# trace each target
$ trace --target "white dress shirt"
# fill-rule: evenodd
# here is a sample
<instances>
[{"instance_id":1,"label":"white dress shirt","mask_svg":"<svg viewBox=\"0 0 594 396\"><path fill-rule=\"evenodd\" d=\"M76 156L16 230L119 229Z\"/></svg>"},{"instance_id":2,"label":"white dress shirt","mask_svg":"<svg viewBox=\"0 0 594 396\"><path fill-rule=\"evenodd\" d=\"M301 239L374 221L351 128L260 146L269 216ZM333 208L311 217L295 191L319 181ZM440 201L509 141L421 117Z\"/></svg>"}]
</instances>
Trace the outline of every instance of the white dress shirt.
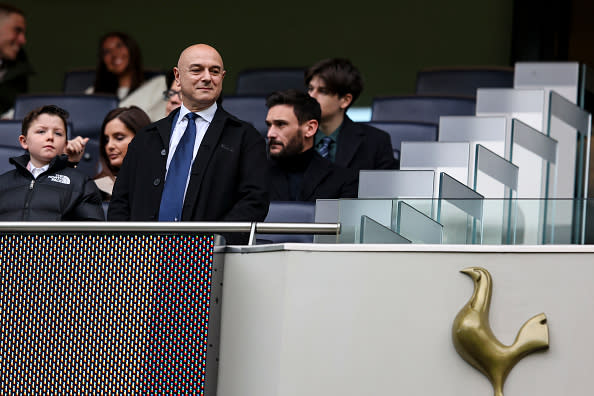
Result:
<instances>
[{"instance_id":1,"label":"white dress shirt","mask_svg":"<svg viewBox=\"0 0 594 396\"><path fill-rule=\"evenodd\" d=\"M217 109L217 104L216 102L206 109L195 113L200 117L196 117L194 121L196 124L196 138L194 144L192 165L193 163L201 143L210 124L211 123ZM188 118L184 117L190 112L182 103L176 124L171 135L166 166L167 173L176 149L186 129L188 121ZM191 171L191 166L188 174L184 196L189 182Z\"/></svg>"},{"instance_id":2,"label":"white dress shirt","mask_svg":"<svg viewBox=\"0 0 594 396\"><path fill-rule=\"evenodd\" d=\"M35 179L42 173L48 170L49 168L49 164L46 165L39 168L36 168L30 161L27 165L27 168Z\"/></svg>"}]
</instances>

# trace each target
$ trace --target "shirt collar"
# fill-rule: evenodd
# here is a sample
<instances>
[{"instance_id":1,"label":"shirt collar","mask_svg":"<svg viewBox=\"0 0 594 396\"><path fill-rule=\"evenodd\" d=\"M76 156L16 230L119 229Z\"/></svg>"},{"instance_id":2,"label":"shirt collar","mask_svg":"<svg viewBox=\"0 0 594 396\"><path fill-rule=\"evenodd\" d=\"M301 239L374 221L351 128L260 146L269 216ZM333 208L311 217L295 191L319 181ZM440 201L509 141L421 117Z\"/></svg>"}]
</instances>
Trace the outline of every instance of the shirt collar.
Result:
<instances>
[{"instance_id":1,"label":"shirt collar","mask_svg":"<svg viewBox=\"0 0 594 396\"><path fill-rule=\"evenodd\" d=\"M201 118L202 118L210 123L211 123L213 119L217 109L217 103L215 102L209 107L203 110L194 113L198 114ZM184 119L185 115L189 113L191 111L190 110L186 108L184 104L182 102L179 115L178 120L180 120Z\"/></svg>"},{"instance_id":2,"label":"shirt collar","mask_svg":"<svg viewBox=\"0 0 594 396\"><path fill-rule=\"evenodd\" d=\"M324 137L328 136L335 143L337 142L338 138L342 125L342 123L338 128L329 135L325 135L319 127L314 137L314 146L322 145L321 144L321 142Z\"/></svg>"},{"instance_id":3,"label":"shirt collar","mask_svg":"<svg viewBox=\"0 0 594 396\"><path fill-rule=\"evenodd\" d=\"M49 163L39 168L35 167L30 160L27 165L27 170L29 170L34 177L35 178L37 178L37 176L46 171L49 169Z\"/></svg>"}]
</instances>

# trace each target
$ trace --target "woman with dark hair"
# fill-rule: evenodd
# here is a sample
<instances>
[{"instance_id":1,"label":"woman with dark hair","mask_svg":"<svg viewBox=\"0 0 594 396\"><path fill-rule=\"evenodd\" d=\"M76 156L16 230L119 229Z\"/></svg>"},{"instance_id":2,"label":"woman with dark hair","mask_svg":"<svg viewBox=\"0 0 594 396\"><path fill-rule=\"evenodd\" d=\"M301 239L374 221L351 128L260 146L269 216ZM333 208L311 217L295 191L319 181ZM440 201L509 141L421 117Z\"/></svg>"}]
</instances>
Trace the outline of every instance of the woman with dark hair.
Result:
<instances>
[{"instance_id":1,"label":"woman with dark hair","mask_svg":"<svg viewBox=\"0 0 594 396\"><path fill-rule=\"evenodd\" d=\"M100 138L100 171L95 177L95 182L103 194L107 201L111 196L117 174L127 152L128 145L138 131L150 124L150 120L147 114L141 108L134 106L117 108L109 112L103 121Z\"/></svg>"},{"instance_id":2,"label":"woman with dark hair","mask_svg":"<svg viewBox=\"0 0 594 396\"><path fill-rule=\"evenodd\" d=\"M144 73L140 49L136 41L126 34L119 32L112 32L105 35L101 38L98 50L98 62L95 82L93 88L94 93L104 93L117 94L120 99L122 99L135 90L144 82Z\"/></svg>"},{"instance_id":3,"label":"woman with dark hair","mask_svg":"<svg viewBox=\"0 0 594 396\"><path fill-rule=\"evenodd\" d=\"M96 77L94 85L86 90L87 93L105 93L117 95L120 100L120 106L138 106L147 113L153 121L162 118L165 113L165 104L162 98L163 87L165 83L165 75L159 75L145 81L145 78L140 48L136 41L127 34L120 32L109 32L99 40L98 55L98 62L96 72Z\"/></svg>"}]
</instances>

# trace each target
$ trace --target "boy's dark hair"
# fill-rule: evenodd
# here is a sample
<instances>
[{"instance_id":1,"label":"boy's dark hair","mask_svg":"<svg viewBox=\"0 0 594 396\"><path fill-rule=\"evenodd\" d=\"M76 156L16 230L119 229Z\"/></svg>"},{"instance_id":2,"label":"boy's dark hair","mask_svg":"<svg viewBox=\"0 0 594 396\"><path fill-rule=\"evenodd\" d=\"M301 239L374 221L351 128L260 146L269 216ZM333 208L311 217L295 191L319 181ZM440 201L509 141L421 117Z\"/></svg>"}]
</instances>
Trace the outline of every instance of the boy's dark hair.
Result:
<instances>
[{"instance_id":1,"label":"boy's dark hair","mask_svg":"<svg viewBox=\"0 0 594 396\"><path fill-rule=\"evenodd\" d=\"M267 97L266 102L267 107L270 108L279 105L288 105L293 106L293 111L299 123L302 124L310 120L314 119L320 123L321 117L321 109L319 104L316 99L313 98L304 92L293 89L282 91L277 91L272 93Z\"/></svg>"},{"instance_id":2,"label":"boy's dark hair","mask_svg":"<svg viewBox=\"0 0 594 396\"><path fill-rule=\"evenodd\" d=\"M360 95L363 89L363 80L359 71L348 59L340 58L332 58L320 61L309 68L305 74L305 84L308 85L314 76L317 76L323 80L329 92L335 94L341 97L349 93L353 96L352 105Z\"/></svg>"},{"instance_id":3,"label":"boy's dark hair","mask_svg":"<svg viewBox=\"0 0 594 396\"><path fill-rule=\"evenodd\" d=\"M0 3L0 15L9 15L15 13L25 17L25 16L24 12L20 9L12 5L4 3Z\"/></svg>"},{"instance_id":4,"label":"boy's dark hair","mask_svg":"<svg viewBox=\"0 0 594 396\"><path fill-rule=\"evenodd\" d=\"M41 114L47 114L60 117L63 122L64 126L64 131L68 130L67 129L67 118L69 117L69 113L65 110L57 106L53 105L46 105L35 109L28 113L23 119L22 124L21 134L27 137L27 133L30 126Z\"/></svg>"}]
</instances>

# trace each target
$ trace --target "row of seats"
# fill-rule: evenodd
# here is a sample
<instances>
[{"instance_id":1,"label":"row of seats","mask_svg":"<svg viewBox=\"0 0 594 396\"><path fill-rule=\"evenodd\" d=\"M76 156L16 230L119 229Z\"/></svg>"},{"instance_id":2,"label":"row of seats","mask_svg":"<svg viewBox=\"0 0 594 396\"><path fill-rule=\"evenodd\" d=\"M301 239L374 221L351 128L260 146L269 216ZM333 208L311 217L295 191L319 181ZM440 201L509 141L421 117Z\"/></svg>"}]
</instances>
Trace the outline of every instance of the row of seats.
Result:
<instances>
[{"instance_id":1,"label":"row of seats","mask_svg":"<svg viewBox=\"0 0 594 396\"><path fill-rule=\"evenodd\" d=\"M475 97L477 88L513 88L513 68L505 67L451 67L449 68L432 68L419 71L416 80L416 93L423 95L457 95ZM305 68L260 68L243 70L237 75L235 95L266 95L276 90L295 89L304 89L304 78ZM63 85L64 93L81 93L94 84L95 74L95 69L77 69L66 72ZM164 72L160 70L146 70L144 79L149 79Z\"/></svg>"},{"instance_id":2,"label":"row of seats","mask_svg":"<svg viewBox=\"0 0 594 396\"><path fill-rule=\"evenodd\" d=\"M463 116L475 114L476 100L471 97L440 96L435 95L404 95L400 96L381 97L373 99L371 110L371 122L383 122L390 121L438 124L440 116ZM238 95L234 96L223 96L223 107L232 114L253 124L265 136L267 129L265 121L267 111L265 96L245 95Z\"/></svg>"},{"instance_id":3,"label":"row of seats","mask_svg":"<svg viewBox=\"0 0 594 396\"><path fill-rule=\"evenodd\" d=\"M401 141L436 141L439 117L445 115L473 115L475 111L475 100L470 98L432 96L400 96L375 99L372 106L372 120L369 124L387 132L391 136L395 158L399 158L400 146ZM36 95L19 95L15 102L15 119L21 119L34 108L50 103L57 105L69 111L73 134L91 138L81 167L94 175L98 151L100 129L105 115L118 106L118 100L116 96L97 94L92 95L74 94L38 94ZM228 96L223 98L223 105L231 114L252 123L265 137L267 130L265 121L267 110L264 96ZM17 143L20 122L14 126L3 120L1 128L8 130L7 134L0 135L0 143L9 146Z\"/></svg>"}]
</instances>

